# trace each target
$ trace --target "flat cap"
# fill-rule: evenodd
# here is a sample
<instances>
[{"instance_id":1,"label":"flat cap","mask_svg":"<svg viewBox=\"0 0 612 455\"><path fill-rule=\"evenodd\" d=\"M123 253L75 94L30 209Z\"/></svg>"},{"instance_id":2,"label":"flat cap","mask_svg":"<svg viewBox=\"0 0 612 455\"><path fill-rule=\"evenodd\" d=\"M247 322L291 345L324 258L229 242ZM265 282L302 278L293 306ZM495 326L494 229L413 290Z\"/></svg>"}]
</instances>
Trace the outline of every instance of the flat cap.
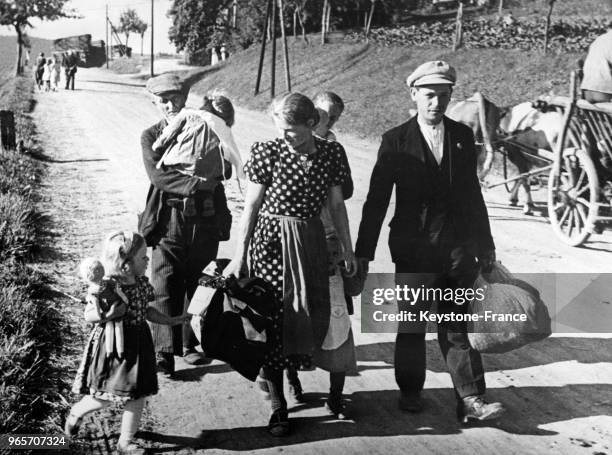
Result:
<instances>
[{"instance_id":1,"label":"flat cap","mask_svg":"<svg viewBox=\"0 0 612 455\"><path fill-rule=\"evenodd\" d=\"M431 61L424 63L415 69L413 73L407 78L406 82L409 87L421 86L425 85L444 84L454 85L456 81L456 70L446 62L437 60L439 61Z\"/></svg>"},{"instance_id":2,"label":"flat cap","mask_svg":"<svg viewBox=\"0 0 612 455\"><path fill-rule=\"evenodd\" d=\"M166 73L149 79L146 84L146 89L154 95L159 95L164 93L177 92L186 93L188 90L188 86L178 75Z\"/></svg>"}]
</instances>

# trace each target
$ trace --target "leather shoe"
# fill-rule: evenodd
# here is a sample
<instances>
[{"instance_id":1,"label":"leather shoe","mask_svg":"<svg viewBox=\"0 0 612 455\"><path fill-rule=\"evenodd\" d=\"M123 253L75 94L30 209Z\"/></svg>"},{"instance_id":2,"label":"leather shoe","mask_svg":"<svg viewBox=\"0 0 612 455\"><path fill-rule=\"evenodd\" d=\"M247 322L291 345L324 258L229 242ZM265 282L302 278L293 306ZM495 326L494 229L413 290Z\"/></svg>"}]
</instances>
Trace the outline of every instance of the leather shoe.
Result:
<instances>
[{"instance_id":1,"label":"leather shoe","mask_svg":"<svg viewBox=\"0 0 612 455\"><path fill-rule=\"evenodd\" d=\"M341 399L339 400L333 399L331 398L326 401L325 406L326 411L337 419L340 420L344 420L349 419L349 416L345 406Z\"/></svg>"},{"instance_id":2,"label":"leather shoe","mask_svg":"<svg viewBox=\"0 0 612 455\"><path fill-rule=\"evenodd\" d=\"M498 418L506 411L502 403L497 402L487 403L481 395L465 397L458 405L458 417L461 422L466 423L470 420L477 420L479 421L490 420Z\"/></svg>"},{"instance_id":3,"label":"leather shoe","mask_svg":"<svg viewBox=\"0 0 612 455\"><path fill-rule=\"evenodd\" d=\"M168 376L173 374L175 370L174 357L173 353L161 352L156 352L156 359L157 371L163 374Z\"/></svg>"},{"instance_id":4,"label":"leather shoe","mask_svg":"<svg viewBox=\"0 0 612 455\"><path fill-rule=\"evenodd\" d=\"M191 348L184 351L183 358L185 362L191 365L202 365L211 363L212 359L206 357L204 353L199 352L195 349Z\"/></svg>"},{"instance_id":5,"label":"leather shoe","mask_svg":"<svg viewBox=\"0 0 612 455\"><path fill-rule=\"evenodd\" d=\"M268 431L272 436L277 437L282 437L287 436L290 432L290 426L288 416L288 412L285 410L278 410L274 411L270 418L268 426Z\"/></svg>"},{"instance_id":6,"label":"leather shoe","mask_svg":"<svg viewBox=\"0 0 612 455\"><path fill-rule=\"evenodd\" d=\"M400 410L413 413L420 413L424 408L423 401L419 392L406 393L402 392L399 399L398 404Z\"/></svg>"}]
</instances>

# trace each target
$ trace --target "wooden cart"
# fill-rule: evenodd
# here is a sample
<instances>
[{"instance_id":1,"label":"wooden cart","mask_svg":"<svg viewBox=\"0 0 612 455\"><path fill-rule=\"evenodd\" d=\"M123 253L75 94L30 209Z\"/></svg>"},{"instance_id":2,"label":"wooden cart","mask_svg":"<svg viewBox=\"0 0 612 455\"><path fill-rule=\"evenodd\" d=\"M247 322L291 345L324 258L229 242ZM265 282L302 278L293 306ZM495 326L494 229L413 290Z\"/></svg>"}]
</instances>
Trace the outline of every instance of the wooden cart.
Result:
<instances>
[{"instance_id":1,"label":"wooden cart","mask_svg":"<svg viewBox=\"0 0 612 455\"><path fill-rule=\"evenodd\" d=\"M567 98L557 97L550 101L549 105L563 113L563 127L554 151L553 162L548 181L548 211L551 224L556 235L564 242L577 247L587 240L591 233L600 232L612 222L612 103L591 104L581 99L576 98L574 88L571 96Z\"/></svg>"},{"instance_id":2,"label":"wooden cart","mask_svg":"<svg viewBox=\"0 0 612 455\"><path fill-rule=\"evenodd\" d=\"M552 109L562 114L563 124L553 151L534 148L522 143L511 135L498 138L495 149L502 150L505 143L511 145L532 165L532 170L509 178L506 171L506 154L504 154L504 180L486 186L490 188L504 184L509 191L508 183L524 179L540 182L548 187L547 205L550 222L555 233L564 243L573 246L578 246L585 242L592 233L601 233L607 226L612 224L612 103L591 104L576 96L576 77L572 72L569 97L555 97L545 102L539 101L540 107L546 110Z\"/></svg>"}]
</instances>

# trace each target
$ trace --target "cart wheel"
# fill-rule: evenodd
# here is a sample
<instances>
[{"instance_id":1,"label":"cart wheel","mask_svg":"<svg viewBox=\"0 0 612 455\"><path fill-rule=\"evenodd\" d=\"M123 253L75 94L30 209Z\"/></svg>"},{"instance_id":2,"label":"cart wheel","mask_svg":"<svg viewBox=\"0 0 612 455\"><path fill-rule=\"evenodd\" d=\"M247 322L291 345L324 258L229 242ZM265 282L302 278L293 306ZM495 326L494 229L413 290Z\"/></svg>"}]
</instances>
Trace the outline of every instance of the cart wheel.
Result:
<instances>
[{"instance_id":1,"label":"cart wheel","mask_svg":"<svg viewBox=\"0 0 612 455\"><path fill-rule=\"evenodd\" d=\"M598 215L598 196L599 186L597 173L592 160L583 149L575 148L566 148L563 153L561 164L560 175L556 175L555 170L552 170L549 178L548 199L548 211L551 224L556 235L565 243L571 246L578 246L587 240L591 233Z\"/></svg>"}]
</instances>

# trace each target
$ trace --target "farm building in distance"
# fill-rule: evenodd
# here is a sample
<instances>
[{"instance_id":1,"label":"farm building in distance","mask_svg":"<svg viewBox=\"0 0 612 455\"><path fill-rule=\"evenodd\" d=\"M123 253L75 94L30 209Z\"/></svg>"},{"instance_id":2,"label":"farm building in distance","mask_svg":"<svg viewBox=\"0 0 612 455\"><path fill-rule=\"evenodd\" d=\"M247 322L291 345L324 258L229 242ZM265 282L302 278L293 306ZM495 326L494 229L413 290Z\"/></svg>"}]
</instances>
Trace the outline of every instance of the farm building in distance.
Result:
<instances>
[{"instance_id":1,"label":"farm building in distance","mask_svg":"<svg viewBox=\"0 0 612 455\"><path fill-rule=\"evenodd\" d=\"M57 39L53 41L54 54L60 54L71 50L76 52L79 56L79 66L89 67L94 66L101 66L106 60L106 50L104 40L91 41L91 34L85 34Z\"/></svg>"}]
</instances>

